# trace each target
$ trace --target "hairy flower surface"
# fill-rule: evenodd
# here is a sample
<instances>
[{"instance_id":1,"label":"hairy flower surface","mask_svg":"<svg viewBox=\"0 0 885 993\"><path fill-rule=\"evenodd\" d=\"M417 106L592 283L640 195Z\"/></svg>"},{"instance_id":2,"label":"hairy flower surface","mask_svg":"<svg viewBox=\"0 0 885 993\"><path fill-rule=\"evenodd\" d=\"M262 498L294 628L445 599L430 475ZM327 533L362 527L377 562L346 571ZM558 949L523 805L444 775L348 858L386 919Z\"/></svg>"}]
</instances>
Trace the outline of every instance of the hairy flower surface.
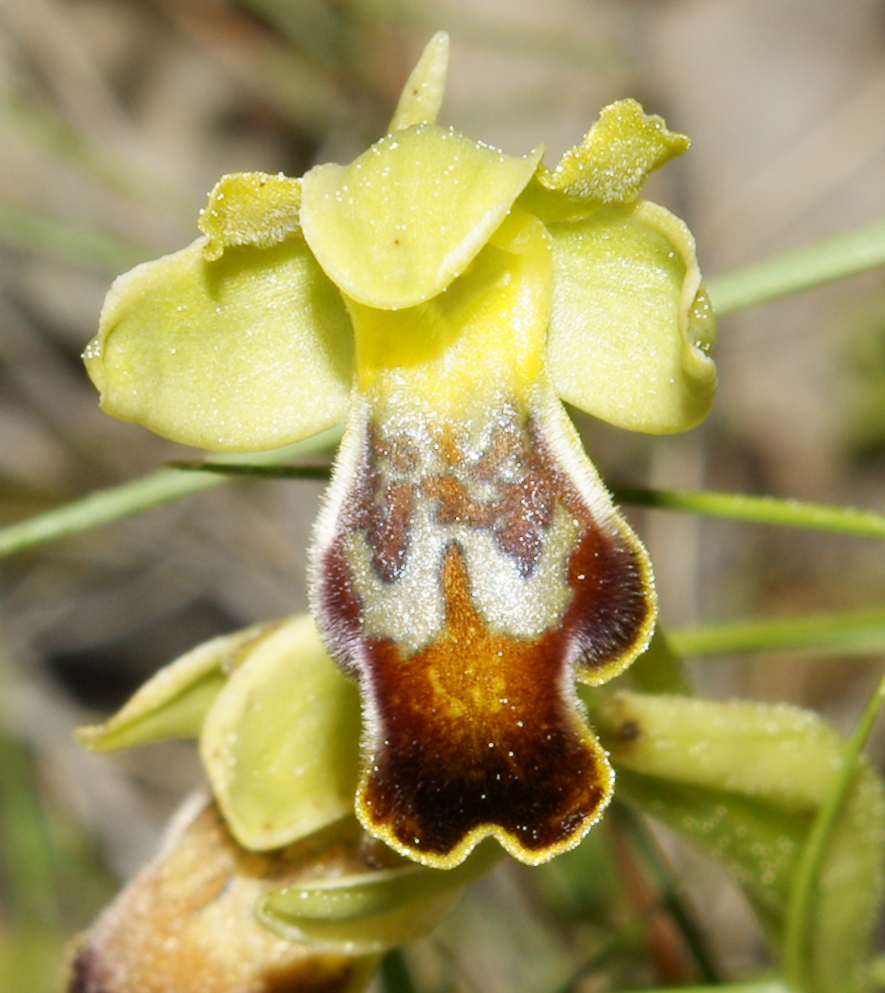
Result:
<instances>
[{"instance_id":1,"label":"hairy flower surface","mask_svg":"<svg viewBox=\"0 0 885 993\"><path fill-rule=\"evenodd\" d=\"M251 172L222 178L201 217L203 236L184 251L137 268L115 282L85 358L106 410L177 440L211 449L263 450L303 439L342 421L347 426L311 555L312 610L326 649L359 686L365 731L355 810L365 830L414 860L439 868L455 867L488 834L525 863L539 863L578 843L610 799L613 774L575 695L575 679L597 686L623 670L648 644L655 618L653 582L645 550L613 506L559 400L624 428L657 433L689 429L706 415L715 390L715 368L707 354L716 333L688 231L674 215L636 197L646 174L687 148L687 141L629 100L613 104L552 172L541 164L542 150L514 157L435 123L445 75L447 39L434 38L405 87L389 133L349 165L320 164L299 180Z\"/></svg>"}]
</instances>

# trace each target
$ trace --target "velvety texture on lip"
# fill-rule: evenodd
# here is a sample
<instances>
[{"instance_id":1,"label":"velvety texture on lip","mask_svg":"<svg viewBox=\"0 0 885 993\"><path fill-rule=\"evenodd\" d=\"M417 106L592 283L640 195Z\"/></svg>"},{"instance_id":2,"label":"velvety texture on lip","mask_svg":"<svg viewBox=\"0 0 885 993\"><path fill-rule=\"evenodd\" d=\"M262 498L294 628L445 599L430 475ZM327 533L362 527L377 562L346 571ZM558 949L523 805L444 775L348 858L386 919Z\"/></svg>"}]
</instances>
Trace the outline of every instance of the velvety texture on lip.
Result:
<instances>
[{"instance_id":1,"label":"velvety texture on lip","mask_svg":"<svg viewBox=\"0 0 885 993\"><path fill-rule=\"evenodd\" d=\"M334 637L335 652L360 681L371 736L356 808L365 827L405 853L433 865L456 864L478 838L491 833L522 861L537 862L576 843L610 798L612 775L604 754L586 723L573 687L578 669L590 678L633 654L644 641L652 610L647 597L647 564L625 527L594 510L546 440L542 419L509 403L495 415L480 445L450 424L440 429L434 458L420 452L406 430L387 436L375 421L368 424L352 470L352 487L317 572L321 612ZM515 610L513 621L501 620L483 574L494 570L509 576L504 594ZM410 621L407 596L396 606L397 583L408 589L418 581L427 601L440 600ZM434 550L427 577L410 577L410 539ZM390 599L390 612L372 614L365 601L380 594Z\"/></svg>"}]
</instances>

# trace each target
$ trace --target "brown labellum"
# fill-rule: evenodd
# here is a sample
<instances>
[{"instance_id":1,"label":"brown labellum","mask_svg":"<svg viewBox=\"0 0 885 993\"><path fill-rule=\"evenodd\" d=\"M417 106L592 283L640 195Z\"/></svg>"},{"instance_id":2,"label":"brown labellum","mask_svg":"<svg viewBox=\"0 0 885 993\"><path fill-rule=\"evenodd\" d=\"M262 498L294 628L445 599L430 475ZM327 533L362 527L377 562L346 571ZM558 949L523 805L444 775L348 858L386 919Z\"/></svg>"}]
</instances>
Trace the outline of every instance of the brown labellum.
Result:
<instances>
[{"instance_id":1,"label":"brown labellum","mask_svg":"<svg viewBox=\"0 0 885 993\"><path fill-rule=\"evenodd\" d=\"M615 510L556 407L504 405L474 431L415 417L388 434L368 416L362 433L347 442L338 472L338 499L327 508L314 565L315 600L321 625L333 653L360 681L369 736L367 760L356 807L363 826L412 858L437 866L457 865L480 837L493 833L515 857L536 864L577 843L611 797L612 774L600 745L587 725L573 685L576 677L598 684L620 671L646 644L655 615L650 572L643 548Z\"/></svg>"}]
</instances>

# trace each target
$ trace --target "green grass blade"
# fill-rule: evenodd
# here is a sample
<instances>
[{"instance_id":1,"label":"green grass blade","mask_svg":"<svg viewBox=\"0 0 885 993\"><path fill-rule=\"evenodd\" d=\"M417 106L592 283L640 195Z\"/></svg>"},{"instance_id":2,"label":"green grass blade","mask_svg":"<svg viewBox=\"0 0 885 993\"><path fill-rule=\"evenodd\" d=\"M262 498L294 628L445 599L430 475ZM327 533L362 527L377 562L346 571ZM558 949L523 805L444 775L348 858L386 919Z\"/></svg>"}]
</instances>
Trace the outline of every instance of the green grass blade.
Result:
<instances>
[{"instance_id":1,"label":"green grass blade","mask_svg":"<svg viewBox=\"0 0 885 993\"><path fill-rule=\"evenodd\" d=\"M885 515L853 508L810 503L796 500L703 491L671 491L615 486L611 488L616 501L656 509L682 511L758 523L832 531L859 536L885 538ZM268 476L282 478L329 479L331 469L322 467L251 465L247 462L236 464L215 462L175 461L166 464L171 468L211 473Z\"/></svg>"},{"instance_id":2,"label":"green grass blade","mask_svg":"<svg viewBox=\"0 0 885 993\"><path fill-rule=\"evenodd\" d=\"M885 221L876 223L791 252L785 253L709 279L706 285L716 313L720 317L885 264Z\"/></svg>"},{"instance_id":3,"label":"green grass blade","mask_svg":"<svg viewBox=\"0 0 885 993\"><path fill-rule=\"evenodd\" d=\"M781 617L745 619L727 623L668 629L667 637L674 650L682 655L710 655L767 650L816 650L821 652L859 654L875 654L885 649L885 606L854 610Z\"/></svg>"},{"instance_id":4,"label":"green grass blade","mask_svg":"<svg viewBox=\"0 0 885 993\"><path fill-rule=\"evenodd\" d=\"M158 504L223 484L232 477L225 475L168 469L162 469L138 479L87 496L0 530L0 557L109 522ZM245 456L229 456L232 463L245 459L251 463L268 464L283 462L330 447L339 441L341 431L337 427L291 446L264 453L250 453Z\"/></svg>"},{"instance_id":5,"label":"green grass blade","mask_svg":"<svg viewBox=\"0 0 885 993\"><path fill-rule=\"evenodd\" d=\"M715 986L667 987L667 993L797 993L782 982L772 980L741 983L714 985ZM634 991L634 993L649 993L648 989L643 991Z\"/></svg>"},{"instance_id":6,"label":"green grass blade","mask_svg":"<svg viewBox=\"0 0 885 993\"><path fill-rule=\"evenodd\" d=\"M815 907L815 899L827 844L854 779L860 757L865 747L885 697L885 677L883 677L868 703L848 743L837 778L826 800L819 810L799 859L794 875L786 916L784 936L784 972L795 989L804 989L811 977L810 950ZM877 867L871 866L870 873L878 871Z\"/></svg>"},{"instance_id":7,"label":"green grass blade","mask_svg":"<svg viewBox=\"0 0 885 993\"><path fill-rule=\"evenodd\" d=\"M116 273L129 268L154 256L157 252L149 248L143 248L99 232L77 227L8 206L0 203L0 241L11 246L25 249L83 266Z\"/></svg>"},{"instance_id":8,"label":"green grass blade","mask_svg":"<svg viewBox=\"0 0 885 993\"><path fill-rule=\"evenodd\" d=\"M55 909L53 851L46 818L40 802L35 771L26 748L0 728L0 863L3 867L3 879L6 896L15 918L45 923L53 920Z\"/></svg>"},{"instance_id":9,"label":"green grass blade","mask_svg":"<svg viewBox=\"0 0 885 993\"><path fill-rule=\"evenodd\" d=\"M165 463L166 468L221 475L248 476L281 479L302 479L328 481L331 477L331 466L276 465L239 464L182 460L175 460Z\"/></svg>"},{"instance_id":10,"label":"green grass blade","mask_svg":"<svg viewBox=\"0 0 885 993\"><path fill-rule=\"evenodd\" d=\"M386 954L379 967L380 976L383 993L415 993L415 988L406 962L400 949L394 949Z\"/></svg>"},{"instance_id":11,"label":"green grass blade","mask_svg":"<svg viewBox=\"0 0 885 993\"><path fill-rule=\"evenodd\" d=\"M849 507L804 502L799 500L710 491L676 491L612 486L611 490L616 500L623 503L655 509L681 511L764 524L832 531L858 536L885 538L885 515Z\"/></svg>"}]
</instances>

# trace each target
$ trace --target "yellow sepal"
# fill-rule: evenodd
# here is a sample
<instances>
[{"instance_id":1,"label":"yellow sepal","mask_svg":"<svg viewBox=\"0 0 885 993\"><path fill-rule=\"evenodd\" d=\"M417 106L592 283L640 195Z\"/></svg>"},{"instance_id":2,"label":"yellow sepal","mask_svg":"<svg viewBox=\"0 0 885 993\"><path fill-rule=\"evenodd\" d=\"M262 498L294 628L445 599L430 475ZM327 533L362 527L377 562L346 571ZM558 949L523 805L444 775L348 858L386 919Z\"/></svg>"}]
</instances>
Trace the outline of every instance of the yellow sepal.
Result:
<instances>
[{"instance_id":1,"label":"yellow sepal","mask_svg":"<svg viewBox=\"0 0 885 993\"><path fill-rule=\"evenodd\" d=\"M663 208L644 200L602 208L584 221L549 225L553 240L553 305L547 352L550 371L559 396L575 406L618 427L655 434L683 431L699 423L709 411L716 389L716 368L708 352L715 340L715 325L696 261L694 240L684 223Z\"/></svg>"},{"instance_id":2,"label":"yellow sepal","mask_svg":"<svg viewBox=\"0 0 885 993\"><path fill-rule=\"evenodd\" d=\"M535 171L542 150L523 157L513 157L454 131L422 123L384 137L348 166L328 164L315 167L304 176L301 221L306 240L323 269L346 295L364 305L391 310L414 306L440 293L467 267L487 242Z\"/></svg>"},{"instance_id":3,"label":"yellow sepal","mask_svg":"<svg viewBox=\"0 0 885 993\"><path fill-rule=\"evenodd\" d=\"M352 331L340 294L320 269L301 237L295 235L273 246L233 245L215 260L206 259L207 236L175 254L141 265L115 280L103 308L99 332L83 353L88 372L101 394L102 408L111 415L142 424L168 438L204 449L237 451L268 450L306 438L345 420L351 384Z\"/></svg>"}]
</instances>

